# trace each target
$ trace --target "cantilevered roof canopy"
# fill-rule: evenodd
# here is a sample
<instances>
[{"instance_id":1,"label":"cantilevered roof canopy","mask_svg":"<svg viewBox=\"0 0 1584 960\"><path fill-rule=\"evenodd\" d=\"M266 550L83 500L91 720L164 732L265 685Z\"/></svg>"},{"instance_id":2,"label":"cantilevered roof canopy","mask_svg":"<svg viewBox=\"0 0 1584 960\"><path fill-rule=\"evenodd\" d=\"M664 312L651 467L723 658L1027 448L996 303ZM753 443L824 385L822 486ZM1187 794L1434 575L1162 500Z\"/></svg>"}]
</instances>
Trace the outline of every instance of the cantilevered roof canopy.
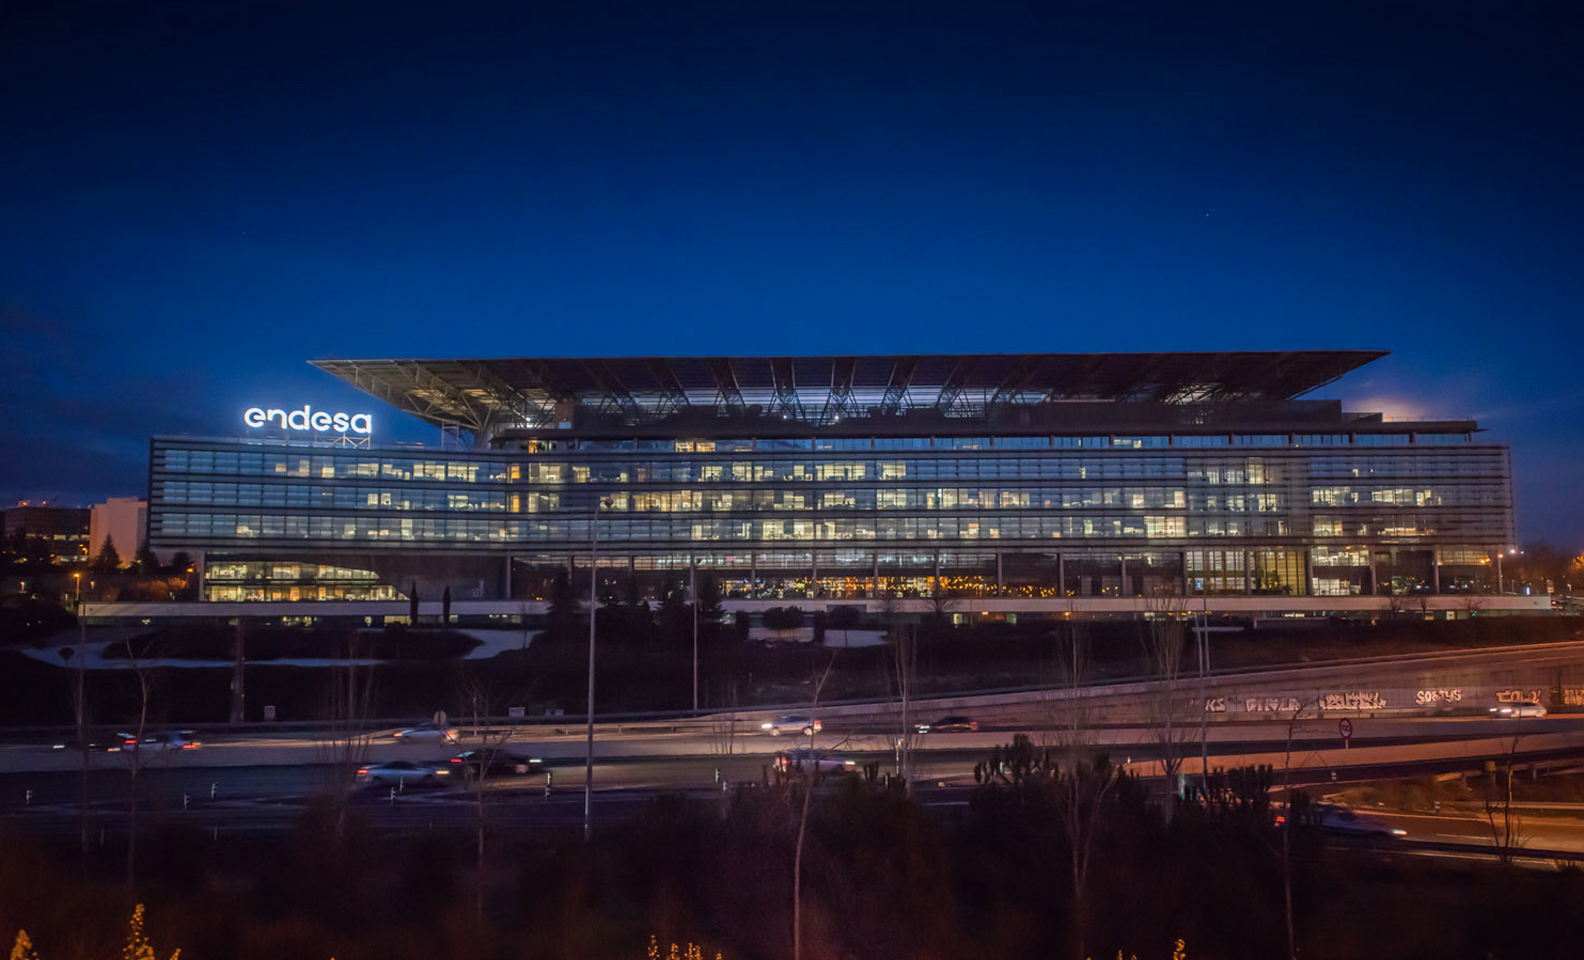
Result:
<instances>
[{"instance_id":1,"label":"cantilevered roof canopy","mask_svg":"<svg viewBox=\"0 0 1584 960\"><path fill-rule=\"evenodd\" d=\"M554 425L580 407L635 423L658 421L682 411L714 410L723 416L751 411L816 424L929 409L952 418L981 418L1002 407L1074 401L1158 403L1277 402L1302 396L1387 353L1383 350L1381 351L1202 352L774 357L663 357L319 360L313 364L434 425L454 425L480 435L505 429Z\"/></svg>"}]
</instances>

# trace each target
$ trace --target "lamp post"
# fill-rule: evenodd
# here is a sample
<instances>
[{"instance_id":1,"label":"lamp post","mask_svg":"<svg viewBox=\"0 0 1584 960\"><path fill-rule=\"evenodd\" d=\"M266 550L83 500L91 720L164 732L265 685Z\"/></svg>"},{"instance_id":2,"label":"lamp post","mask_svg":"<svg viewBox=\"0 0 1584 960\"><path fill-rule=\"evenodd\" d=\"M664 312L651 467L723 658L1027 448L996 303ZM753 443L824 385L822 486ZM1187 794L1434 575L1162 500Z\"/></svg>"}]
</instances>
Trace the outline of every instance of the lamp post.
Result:
<instances>
[{"instance_id":1,"label":"lamp post","mask_svg":"<svg viewBox=\"0 0 1584 960\"><path fill-rule=\"evenodd\" d=\"M693 648L692 695L692 710L695 717L699 711L698 668L698 613L697 570L696 561L690 563L690 587L692 614L692 644Z\"/></svg>"},{"instance_id":2,"label":"lamp post","mask_svg":"<svg viewBox=\"0 0 1584 960\"><path fill-rule=\"evenodd\" d=\"M81 572L73 572L74 579L76 616L79 628L79 642L75 651L65 648L61 651L62 658L75 661L75 688L73 697L77 742L80 758L79 832L83 872L87 874L90 855L88 824L88 801L89 749L86 730L86 711L85 662L87 653L84 622L81 614L80 605Z\"/></svg>"},{"instance_id":3,"label":"lamp post","mask_svg":"<svg viewBox=\"0 0 1584 960\"><path fill-rule=\"evenodd\" d=\"M1202 804L1207 793L1208 763L1207 724L1208 702L1206 695L1206 675L1209 663L1208 642L1208 618L1207 601L1202 601L1198 631L1199 705L1201 709L1200 739L1201 743L1201 758L1200 799Z\"/></svg>"},{"instance_id":4,"label":"lamp post","mask_svg":"<svg viewBox=\"0 0 1584 960\"><path fill-rule=\"evenodd\" d=\"M584 836L586 842L592 837L592 800L594 732L595 672L595 649L598 600L597 595L598 576L597 572L598 522L601 508L611 504L609 497L595 501L591 519L591 575L589 601L588 685L587 694L586 773L584 807Z\"/></svg>"}]
</instances>

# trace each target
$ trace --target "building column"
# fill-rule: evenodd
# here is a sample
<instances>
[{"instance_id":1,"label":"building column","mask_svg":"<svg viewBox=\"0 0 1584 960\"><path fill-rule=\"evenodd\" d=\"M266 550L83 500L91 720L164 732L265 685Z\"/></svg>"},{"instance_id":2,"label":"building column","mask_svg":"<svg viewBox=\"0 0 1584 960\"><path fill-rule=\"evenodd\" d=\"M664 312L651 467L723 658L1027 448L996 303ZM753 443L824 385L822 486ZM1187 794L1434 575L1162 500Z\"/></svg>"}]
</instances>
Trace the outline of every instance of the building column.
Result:
<instances>
[{"instance_id":1,"label":"building column","mask_svg":"<svg viewBox=\"0 0 1584 960\"><path fill-rule=\"evenodd\" d=\"M1119 556L1121 580L1120 596L1125 597L1130 596L1128 569L1125 554Z\"/></svg>"},{"instance_id":2,"label":"building column","mask_svg":"<svg viewBox=\"0 0 1584 960\"><path fill-rule=\"evenodd\" d=\"M998 550L996 553L996 596L1001 597L1004 593L1004 588L1003 565L1002 552Z\"/></svg>"},{"instance_id":3,"label":"building column","mask_svg":"<svg viewBox=\"0 0 1584 960\"><path fill-rule=\"evenodd\" d=\"M1187 550L1179 551L1179 564L1181 585L1180 590L1182 596L1186 597L1190 595L1190 581L1189 572L1187 566Z\"/></svg>"},{"instance_id":4,"label":"building column","mask_svg":"<svg viewBox=\"0 0 1584 960\"><path fill-rule=\"evenodd\" d=\"M1440 568L1441 564L1439 548L1432 548L1432 593L1438 595L1441 593L1440 580Z\"/></svg>"},{"instance_id":5,"label":"building column","mask_svg":"<svg viewBox=\"0 0 1584 960\"><path fill-rule=\"evenodd\" d=\"M1314 572L1312 550L1304 549L1305 574L1302 595L1309 596L1314 594Z\"/></svg>"},{"instance_id":6,"label":"building column","mask_svg":"<svg viewBox=\"0 0 1584 960\"><path fill-rule=\"evenodd\" d=\"M811 561L812 573L810 585L811 596L816 598L820 596L819 587L818 550L811 550Z\"/></svg>"},{"instance_id":7,"label":"building column","mask_svg":"<svg viewBox=\"0 0 1584 960\"><path fill-rule=\"evenodd\" d=\"M1242 551L1244 573L1244 595L1249 596L1253 595L1252 584L1252 563L1254 550L1245 547Z\"/></svg>"},{"instance_id":8,"label":"building column","mask_svg":"<svg viewBox=\"0 0 1584 960\"><path fill-rule=\"evenodd\" d=\"M1059 551L1057 555L1058 577L1059 582L1058 587L1058 594L1063 597L1067 596L1065 584L1065 555L1064 551Z\"/></svg>"}]
</instances>

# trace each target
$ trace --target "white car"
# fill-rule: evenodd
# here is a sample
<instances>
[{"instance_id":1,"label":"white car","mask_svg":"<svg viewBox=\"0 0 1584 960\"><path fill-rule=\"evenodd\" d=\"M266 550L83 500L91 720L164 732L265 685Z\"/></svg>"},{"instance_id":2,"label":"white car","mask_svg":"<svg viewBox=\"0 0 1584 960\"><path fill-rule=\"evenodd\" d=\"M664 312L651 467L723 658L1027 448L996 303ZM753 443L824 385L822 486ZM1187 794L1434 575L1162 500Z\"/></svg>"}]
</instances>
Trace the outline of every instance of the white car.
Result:
<instances>
[{"instance_id":1,"label":"white car","mask_svg":"<svg viewBox=\"0 0 1584 960\"><path fill-rule=\"evenodd\" d=\"M441 783L443 778L449 776L450 771L447 767L402 760L397 760L361 767L357 770L356 779L361 784L391 786L402 784L424 784L437 785Z\"/></svg>"},{"instance_id":2,"label":"white car","mask_svg":"<svg viewBox=\"0 0 1584 960\"><path fill-rule=\"evenodd\" d=\"M777 768L783 771L797 770L802 771L810 770L821 773L838 773L856 769L856 762L837 753L806 749L796 749L777 753L775 761Z\"/></svg>"},{"instance_id":3,"label":"white car","mask_svg":"<svg viewBox=\"0 0 1584 960\"><path fill-rule=\"evenodd\" d=\"M1407 831L1392 826L1382 820L1341 807L1327 806L1320 811L1319 827L1323 832L1381 840L1405 837Z\"/></svg>"},{"instance_id":4,"label":"white car","mask_svg":"<svg viewBox=\"0 0 1584 960\"><path fill-rule=\"evenodd\" d=\"M455 743L459 741L459 731L456 727L444 726L431 722L425 722L396 732L394 735L398 742L407 743L430 742L440 742Z\"/></svg>"},{"instance_id":5,"label":"white car","mask_svg":"<svg viewBox=\"0 0 1584 960\"><path fill-rule=\"evenodd\" d=\"M1502 704L1489 708L1490 715L1494 718L1510 719L1525 718L1542 718L1547 716L1547 710L1544 705L1534 702Z\"/></svg>"},{"instance_id":6,"label":"white car","mask_svg":"<svg viewBox=\"0 0 1584 960\"><path fill-rule=\"evenodd\" d=\"M811 736L821 730L822 725L820 720L804 715L784 715L761 724L761 729L767 731L773 736L778 736L790 732Z\"/></svg>"}]
</instances>

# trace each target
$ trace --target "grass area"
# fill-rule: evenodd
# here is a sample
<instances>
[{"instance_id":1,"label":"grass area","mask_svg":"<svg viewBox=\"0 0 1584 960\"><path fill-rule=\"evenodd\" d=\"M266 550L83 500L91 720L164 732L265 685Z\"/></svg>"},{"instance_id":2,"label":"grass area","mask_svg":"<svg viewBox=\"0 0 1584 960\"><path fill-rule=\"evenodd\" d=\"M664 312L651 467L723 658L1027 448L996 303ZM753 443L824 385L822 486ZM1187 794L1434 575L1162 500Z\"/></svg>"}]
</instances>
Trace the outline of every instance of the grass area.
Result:
<instances>
[{"instance_id":1,"label":"grass area","mask_svg":"<svg viewBox=\"0 0 1584 960\"><path fill-rule=\"evenodd\" d=\"M476 639L452 630L408 630L396 625L382 630L305 630L300 628L251 626L244 633L245 657L251 662L283 659L338 658L354 653L359 658L390 660L441 660L461 657L480 644ZM143 660L184 659L231 661L235 655L236 629L227 626L185 625L157 628L128 638L124 643L110 643L103 652L107 658L124 659L134 655Z\"/></svg>"}]
</instances>

